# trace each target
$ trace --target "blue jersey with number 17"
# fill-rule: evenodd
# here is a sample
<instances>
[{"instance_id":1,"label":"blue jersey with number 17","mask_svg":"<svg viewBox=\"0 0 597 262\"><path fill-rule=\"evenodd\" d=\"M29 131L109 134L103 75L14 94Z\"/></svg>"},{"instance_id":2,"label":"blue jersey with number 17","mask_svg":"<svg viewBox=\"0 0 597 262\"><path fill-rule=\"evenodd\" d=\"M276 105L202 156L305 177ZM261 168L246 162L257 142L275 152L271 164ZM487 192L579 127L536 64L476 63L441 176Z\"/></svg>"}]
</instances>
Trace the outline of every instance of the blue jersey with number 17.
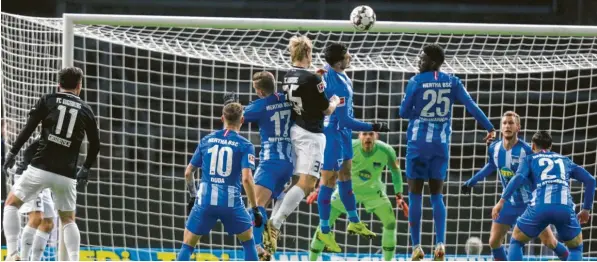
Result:
<instances>
[{"instance_id":1,"label":"blue jersey with number 17","mask_svg":"<svg viewBox=\"0 0 597 262\"><path fill-rule=\"evenodd\" d=\"M212 133L202 139L195 152L190 162L194 167L201 168L201 176L199 189L197 195L197 203L201 206L236 207L245 207L241 197L242 188L241 190L242 169L247 168L254 169L255 165L254 146L245 138L234 131L224 129Z\"/></svg>"},{"instance_id":2,"label":"blue jersey with number 17","mask_svg":"<svg viewBox=\"0 0 597 262\"><path fill-rule=\"evenodd\" d=\"M474 101L464 87L461 81L458 77L438 71L430 71L416 74L410 79L406 88L406 93L400 107L399 113L402 118L409 119L409 123L407 131L408 147L415 147L430 144L441 145L446 148L449 143L451 132L451 124L452 106L455 101L462 103L470 114L487 130L492 130L494 127ZM433 150L437 152L437 147Z\"/></svg>"},{"instance_id":3,"label":"blue jersey with number 17","mask_svg":"<svg viewBox=\"0 0 597 262\"><path fill-rule=\"evenodd\" d=\"M292 105L286 98L283 93L275 93L266 97L257 100L248 105L245 110L244 115L245 121L259 124L261 142L260 161L275 160L283 160L292 161L292 150L290 136L290 129L292 125L291 115Z\"/></svg>"}]
</instances>

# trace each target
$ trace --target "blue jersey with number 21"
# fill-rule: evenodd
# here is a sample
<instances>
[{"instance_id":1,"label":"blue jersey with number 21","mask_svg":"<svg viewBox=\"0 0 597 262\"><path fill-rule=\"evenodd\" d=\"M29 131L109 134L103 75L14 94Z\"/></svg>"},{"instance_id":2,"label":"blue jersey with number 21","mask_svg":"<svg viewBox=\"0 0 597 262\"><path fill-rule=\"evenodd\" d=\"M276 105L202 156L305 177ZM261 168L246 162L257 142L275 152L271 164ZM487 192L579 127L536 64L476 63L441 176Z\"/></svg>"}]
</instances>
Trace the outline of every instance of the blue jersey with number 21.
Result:
<instances>
[{"instance_id":1,"label":"blue jersey with number 21","mask_svg":"<svg viewBox=\"0 0 597 262\"><path fill-rule=\"evenodd\" d=\"M246 168L255 169L255 152L254 147L251 142L234 131L224 129L212 133L202 139L189 163L196 167L201 168L201 178L197 198L198 205L203 206L234 207L245 207L241 197L241 187L242 169Z\"/></svg>"}]
</instances>

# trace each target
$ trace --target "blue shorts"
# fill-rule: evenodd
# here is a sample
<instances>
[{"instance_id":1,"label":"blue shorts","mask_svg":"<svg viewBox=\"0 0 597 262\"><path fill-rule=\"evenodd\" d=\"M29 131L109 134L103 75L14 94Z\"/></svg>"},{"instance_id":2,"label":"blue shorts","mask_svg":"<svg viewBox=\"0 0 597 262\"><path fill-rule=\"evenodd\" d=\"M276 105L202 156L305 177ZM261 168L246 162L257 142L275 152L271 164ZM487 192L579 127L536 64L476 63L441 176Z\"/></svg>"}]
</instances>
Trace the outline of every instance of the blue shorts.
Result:
<instances>
[{"instance_id":1,"label":"blue shorts","mask_svg":"<svg viewBox=\"0 0 597 262\"><path fill-rule=\"evenodd\" d=\"M267 160L260 163L255 174L255 184L262 186L268 189L272 192L272 198L276 199L285 188L285 186L289 181L293 175L294 166L291 162L284 160Z\"/></svg>"},{"instance_id":2,"label":"blue shorts","mask_svg":"<svg viewBox=\"0 0 597 262\"><path fill-rule=\"evenodd\" d=\"M330 129L326 129L324 133L326 137L326 142L324 154L323 170L330 171L339 171L344 160L349 160L353 158L352 137L352 132L350 129L336 130Z\"/></svg>"},{"instance_id":3,"label":"blue shorts","mask_svg":"<svg viewBox=\"0 0 597 262\"><path fill-rule=\"evenodd\" d=\"M528 206L513 206L507 202L506 201L503 208L500 212L497 219L494 220L494 222L512 227L516 224L518 217L520 217L525 211L527 207Z\"/></svg>"},{"instance_id":4,"label":"blue shorts","mask_svg":"<svg viewBox=\"0 0 597 262\"><path fill-rule=\"evenodd\" d=\"M449 159L443 156L439 157L437 156L429 158L425 158L421 156L412 159L407 157L406 162L406 177L409 179L421 179L426 181L430 179L441 180L445 180L446 176Z\"/></svg>"},{"instance_id":5,"label":"blue shorts","mask_svg":"<svg viewBox=\"0 0 597 262\"><path fill-rule=\"evenodd\" d=\"M242 233L246 231L252 227L252 220L244 206L233 207L203 206L197 204L196 202L186 222L186 229L196 235L208 235L219 219L224 226L224 229L230 234L234 235Z\"/></svg>"},{"instance_id":6,"label":"blue shorts","mask_svg":"<svg viewBox=\"0 0 597 262\"><path fill-rule=\"evenodd\" d=\"M521 217L518 219L517 226L523 233L529 237L534 238L538 236L547 226L551 224L555 226L559 240L565 242L573 239L581 233L581 228L573 208L566 205L562 205L550 204L551 205L533 206L529 206Z\"/></svg>"}]
</instances>

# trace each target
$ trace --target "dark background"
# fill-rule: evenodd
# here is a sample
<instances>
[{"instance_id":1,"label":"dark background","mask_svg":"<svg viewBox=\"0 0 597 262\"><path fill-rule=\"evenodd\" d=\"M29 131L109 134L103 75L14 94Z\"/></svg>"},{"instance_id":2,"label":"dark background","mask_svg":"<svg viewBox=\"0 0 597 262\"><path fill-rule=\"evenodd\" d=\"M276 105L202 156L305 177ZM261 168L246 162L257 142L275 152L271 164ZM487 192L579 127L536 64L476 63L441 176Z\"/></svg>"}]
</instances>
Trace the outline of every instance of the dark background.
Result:
<instances>
[{"instance_id":1,"label":"dark background","mask_svg":"<svg viewBox=\"0 0 597 262\"><path fill-rule=\"evenodd\" d=\"M250 89L248 80L253 72L264 68L239 64L175 56L107 43L90 38L76 37L75 64L86 71L84 98L92 107L98 118L102 142L99 160L94 169L95 175L86 192L78 195L78 215L83 244L97 246L178 248L185 217L184 210L187 196L182 178L184 168L200 137L221 126L219 119L221 95L224 91L240 91L243 105L256 98ZM61 17L62 12L93 13L334 19L345 19L356 4L369 4L376 12L378 20L501 23L565 24L596 24L597 1L523 1L519 0L481 1L464 0L454 1L317 1L313 0L277 1L80 0L76 1L23 1L4 2L3 12L46 17ZM554 150L570 156L592 174L596 174L597 140L596 78L594 68L539 73L459 74L471 94L498 127L501 113L507 110L516 110L522 117L523 137L528 141L533 132L539 129L551 129L555 143ZM448 209L447 241L448 254L464 253L464 242L471 236L478 236L487 243L491 223L490 212L502 188L493 177L476 187L473 196L459 195L459 185L485 164L485 147L480 139L485 135L460 105L453 110L454 119L449 177L444 193ZM356 117L368 120L390 120L393 133L380 137L394 146L404 165L406 122L399 119L396 111L401 100L404 83L413 74L380 70L350 71L354 80ZM4 110L8 120L10 144L24 120L13 117L23 115L39 94L26 91L35 86L40 93L51 92L55 86L53 72L31 73L32 68L59 69L60 56L53 56L49 61L12 59L20 68L9 67L3 63L3 73L13 80L3 81ZM287 250L306 250L313 230L318 221L316 207L302 203L299 215L288 218L280 246ZM380 238L369 242L337 232L337 239L347 252L380 253ZM203 238L204 248L238 247L231 237L226 237L219 225L210 237ZM428 255L433 241L431 212L428 200L424 200L423 244ZM409 253L407 219L398 215L398 253ZM60 33L47 33L41 41L49 47L33 51L39 54L59 54ZM591 226L584 228L585 255L596 256L597 243L588 240L597 234L592 213ZM259 140L256 126L243 128L257 146ZM16 55L29 49L28 44L9 46ZM580 185L574 183L573 196L578 204L582 198ZM433 41L422 36L414 36L410 42L419 43ZM374 231L381 233L380 224L373 219L372 226ZM536 38L522 40L523 44L536 45ZM506 38L496 41L507 46L511 40ZM284 70L273 70L278 78L283 76ZM362 212L363 220L370 221L371 217ZM342 231L345 225L341 221L337 230ZM534 248L530 253L539 254L540 248ZM439 39L451 45L459 42ZM593 44L588 52L596 53Z\"/></svg>"}]
</instances>

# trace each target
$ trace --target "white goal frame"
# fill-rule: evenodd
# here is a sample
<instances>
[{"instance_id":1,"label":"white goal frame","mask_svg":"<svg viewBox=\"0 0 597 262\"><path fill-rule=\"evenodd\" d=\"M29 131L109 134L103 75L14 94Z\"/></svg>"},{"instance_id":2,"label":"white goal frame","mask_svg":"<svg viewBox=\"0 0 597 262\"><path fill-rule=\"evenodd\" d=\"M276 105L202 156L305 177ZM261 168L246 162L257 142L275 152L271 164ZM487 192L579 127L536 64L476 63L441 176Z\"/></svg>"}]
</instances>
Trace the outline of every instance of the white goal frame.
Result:
<instances>
[{"instance_id":1,"label":"white goal frame","mask_svg":"<svg viewBox=\"0 0 597 262\"><path fill-rule=\"evenodd\" d=\"M77 14L65 13L63 17L62 48L62 67L73 66L74 61L75 24L90 25L177 27L226 29L251 29L280 30L350 32L356 31L349 20L284 19L244 18L200 17L176 16L115 15L103 14ZM437 34L506 35L543 36L562 36L593 37L597 36L597 26L547 25L497 24L493 24L418 22L399 22L377 21L370 32ZM62 225L60 225L58 257L59 260L68 260L62 234ZM395 68L400 72L404 68Z\"/></svg>"}]
</instances>

